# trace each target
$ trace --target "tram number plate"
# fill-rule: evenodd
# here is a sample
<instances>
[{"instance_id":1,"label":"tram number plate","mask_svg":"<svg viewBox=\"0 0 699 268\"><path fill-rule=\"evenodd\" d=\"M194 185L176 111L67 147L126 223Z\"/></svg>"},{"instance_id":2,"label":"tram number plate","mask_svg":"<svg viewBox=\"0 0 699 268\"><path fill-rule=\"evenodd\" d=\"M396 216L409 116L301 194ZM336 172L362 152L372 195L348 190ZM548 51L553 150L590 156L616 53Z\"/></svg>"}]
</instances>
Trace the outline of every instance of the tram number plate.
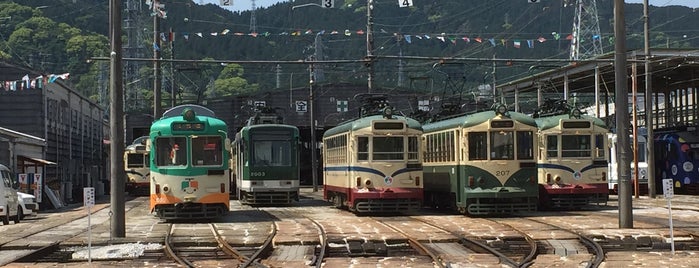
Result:
<instances>
[{"instance_id":1,"label":"tram number plate","mask_svg":"<svg viewBox=\"0 0 699 268\"><path fill-rule=\"evenodd\" d=\"M261 172L252 172L250 173L251 177L263 177L267 174L263 171L259 171Z\"/></svg>"},{"instance_id":2,"label":"tram number plate","mask_svg":"<svg viewBox=\"0 0 699 268\"><path fill-rule=\"evenodd\" d=\"M509 170L498 170L500 171L495 171L495 175L499 177L504 176L508 176L510 172Z\"/></svg>"}]
</instances>

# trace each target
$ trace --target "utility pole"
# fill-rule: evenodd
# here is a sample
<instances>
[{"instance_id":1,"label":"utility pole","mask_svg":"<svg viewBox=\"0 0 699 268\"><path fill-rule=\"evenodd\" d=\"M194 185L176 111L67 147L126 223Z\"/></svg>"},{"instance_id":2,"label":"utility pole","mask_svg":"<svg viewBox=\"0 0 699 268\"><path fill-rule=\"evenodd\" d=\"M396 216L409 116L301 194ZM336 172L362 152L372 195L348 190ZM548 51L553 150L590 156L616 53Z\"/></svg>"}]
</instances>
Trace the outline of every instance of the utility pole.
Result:
<instances>
[{"instance_id":1,"label":"utility pole","mask_svg":"<svg viewBox=\"0 0 699 268\"><path fill-rule=\"evenodd\" d=\"M170 81L171 89L171 107L175 107L176 103L175 92L176 94L176 84L174 64L174 33L173 32L172 27L170 27L168 40L170 44L170 59L173 60L173 61L170 62L170 69L171 77Z\"/></svg>"},{"instance_id":2,"label":"utility pole","mask_svg":"<svg viewBox=\"0 0 699 268\"><path fill-rule=\"evenodd\" d=\"M627 108L629 104L628 97L627 65L625 20L624 13L624 0L614 0L615 60L614 58L615 74L615 114L617 129L617 138L618 146L617 159L619 160L617 164L619 188L618 200L619 204L619 228L633 228L633 223L631 189L629 151L630 147L628 131L629 117Z\"/></svg>"},{"instance_id":3,"label":"utility pole","mask_svg":"<svg viewBox=\"0 0 699 268\"><path fill-rule=\"evenodd\" d=\"M644 43L645 65L645 96L644 100L645 108L645 117L647 133L646 134L646 160L648 164L647 170L647 174L649 197L655 198L656 194L655 185L655 163L654 158L653 129L653 119L652 104L653 100L652 91L652 67L650 62L651 58L650 43L649 38L650 40L649 31L650 33L649 5L648 0L644 0Z\"/></svg>"},{"instance_id":4,"label":"utility pole","mask_svg":"<svg viewBox=\"0 0 699 268\"><path fill-rule=\"evenodd\" d=\"M160 4L159 0L153 0L153 45L153 67L154 71L153 88L154 92L153 103L153 116L154 120L159 119L161 114L161 82L160 55L160 49L161 45L159 35L160 23L159 19L160 13Z\"/></svg>"},{"instance_id":5,"label":"utility pole","mask_svg":"<svg viewBox=\"0 0 699 268\"><path fill-rule=\"evenodd\" d=\"M125 237L125 176L123 155L124 151L124 146L123 95L122 58L121 23L121 0L110 0L109 4L110 18L110 41L111 45L110 60L110 136L110 187L111 231L111 237Z\"/></svg>"},{"instance_id":6,"label":"utility pole","mask_svg":"<svg viewBox=\"0 0 699 268\"><path fill-rule=\"evenodd\" d=\"M318 166L316 152L316 136L314 108L314 85L315 81L314 66L312 61L309 67L309 105L308 103L310 122L310 131L311 141L310 143L312 167L312 174L313 192L318 192L318 179L317 172ZM313 61L313 58L310 59Z\"/></svg>"},{"instance_id":7,"label":"utility pole","mask_svg":"<svg viewBox=\"0 0 699 268\"><path fill-rule=\"evenodd\" d=\"M367 80L368 93L372 93L373 83L374 68L373 67L373 31L372 33L373 25L373 19L372 14L373 4L373 0L367 0L367 33L366 40L367 52L366 56L368 61L367 64L366 62L368 71Z\"/></svg>"}]
</instances>

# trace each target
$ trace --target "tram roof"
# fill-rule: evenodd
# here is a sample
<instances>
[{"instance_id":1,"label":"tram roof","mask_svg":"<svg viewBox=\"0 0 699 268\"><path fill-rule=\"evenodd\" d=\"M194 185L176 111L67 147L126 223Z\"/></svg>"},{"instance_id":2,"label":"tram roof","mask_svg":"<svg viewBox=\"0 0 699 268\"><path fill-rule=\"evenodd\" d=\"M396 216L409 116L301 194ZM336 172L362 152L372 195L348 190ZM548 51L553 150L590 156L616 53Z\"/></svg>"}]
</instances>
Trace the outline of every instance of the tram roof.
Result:
<instances>
[{"instance_id":1,"label":"tram roof","mask_svg":"<svg viewBox=\"0 0 699 268\"><path fill-rule=\"evenodd\" d=\"M354 131L371 126L372 121L377 120L386 120L383 116L379 115L374 115L356 119L337 126L332 128L325 131L324 137L326 137L349 131ZM420 123L416 120L405 116L393 115L393 120L406 120L406 124L408 128L422 131L422 127Z\"/></svg>"},{"instance_id":2,"label":"tram roof","mask_svg":"<svg viewBox=\"0 0 699 268\"><path fill-rule=\"evenodd\" d=\"M423 129L425 133L449 129L459 127L471 127L486 122L491 119L496 118L496 114L495 111L485 111L476 113L464 115L457 117L423 125ZM532 117L522 113L510 111L506 117L521 123L523 123L533 127L537 127L536 123Z\"/></svg>"},{"instance_id":3,"label":"tram roof","mask_svg":"<svg viewBox=\"0 0 699 268\"><path fill-rule=\"evenodd\" d=\"M568 114L563 114L559 115L535 118L535 122L536 122L539 129L547 129L552 128L558 126L561 119L571 119ZM588 115L581 115L581 119L592 120L593 125L603 128L607 128L606 123L602 119Z\"/></svg>"}]
</instances>

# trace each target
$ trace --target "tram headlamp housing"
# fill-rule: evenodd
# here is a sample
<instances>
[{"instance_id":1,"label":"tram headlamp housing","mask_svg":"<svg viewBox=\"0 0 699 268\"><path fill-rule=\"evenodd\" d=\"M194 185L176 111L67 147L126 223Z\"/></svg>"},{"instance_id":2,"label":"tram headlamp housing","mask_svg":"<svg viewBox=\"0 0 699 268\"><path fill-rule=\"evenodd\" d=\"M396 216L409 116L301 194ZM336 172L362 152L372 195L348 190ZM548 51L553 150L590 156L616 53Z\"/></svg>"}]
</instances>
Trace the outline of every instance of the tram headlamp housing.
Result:
<instances>
[{"instance_id":1,"label":"tram headlamp housing","mask_svg":"<svg viewBox=\"0 0 699 268\"><path fill-rule=\"evenodd\" d=\"M495 111L496 115L506 115L507 113L507 106L504 104L500 104L495 107Z\"/></svg>"},{"instance_id":2,"label":"tram headlamp housing","mask_svg":"<svg viewBox=\"0 0 699 268\"><path fill-rule=\"evenodd\" d=\"M384 118L391 119L393 115L393 111L392 107L388 106L389 107L385 107L382 112Z\"/></svg>"},{"instance_id":3,"label":"tram headlamp housing","mask_svg":"<svg viewBox=\"0 0 699 268\"><path fill-rule=\"evenodd\" d=\"M189 121L193 121L196 119L196 115L193 109L187 108L188 109L184 109L182 115L184 119L184 120Z\"/></svg>"},{"instance_id":4,"label":"tram headlamp housing","mask_svg":"<svg viewBox=\"0 0 699 268\"><path fill-rule=\"evenodd\" d=\"M580 119L582 114L581 110L576 108L571 111L570 118L575 118Z\"/></svg>"}]
</instances>

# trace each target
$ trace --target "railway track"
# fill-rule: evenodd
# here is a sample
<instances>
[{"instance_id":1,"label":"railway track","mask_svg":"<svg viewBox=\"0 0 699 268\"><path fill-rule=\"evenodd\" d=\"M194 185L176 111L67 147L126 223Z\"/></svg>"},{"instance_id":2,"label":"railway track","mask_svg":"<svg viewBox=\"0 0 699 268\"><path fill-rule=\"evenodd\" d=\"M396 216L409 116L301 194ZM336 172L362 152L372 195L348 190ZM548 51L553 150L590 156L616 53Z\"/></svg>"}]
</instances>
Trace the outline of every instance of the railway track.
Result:
<instances>
[{"instance_id":1,"label":"railway track","mask_svg":"<svg viewBox=\"0 0 699 268\"><path fill-rule=\"evenodd\" d=\"M453 236L459 244L468 251L467 254L480 259L489 258L483 255L490 255L498 260L499 263L512 267L526 267L530 265L532 260L536 255L538 249L537 245L532 238L523 233L519 233L519 236L508 235L507 241L503 241L497 242L498 240L488 236L482 237L467 236L460 232L453 229L447 229L432 221L420 218L410 217L411 220L427 225L432 228L440 230ZM441 257L439 265L447 267L453 266L449 260ZM457 255L450 257L458 261ZM445 250L445 252L455 252L452 250Z\"/></svg>"},{"instance_id":2,"label":"railway track","mask_svg":"<svg viewBox=\"0 0 699 268\"><path fill-rule=\"evenodd\" d=\"M575 259L584 263L585 267L592 268L599 267L604 260L604 251L601 245L592 238L582 234L548 223L538 219L518 217L520 218L490 218L489 220L495 223L508 226L521 233L526 234L538 245L538 249L539 256L550 255L557 255L571 259ZM535 259L523 264L517 267L526 267L537 262Z\"/></svg>"},{"instance_id":3,"label":"railway track","mask_svg":"<svg viewBox=\"0 0 699 268\"><path fill-rule=\"evenodd\" d=\"M230 245L214 223L204 224L193 224L171 223L169 225L167 234L165 238L164 250L168 257L184 267L193 267L213 265L221 261L228 261L235 260L239 262L239 267L244 267L259 266L266 267L259 262L261 256L271 249L272 240L276 233L276 228L272 227L272 231L265 242L260 247L254 247L236 248Z\"/></svg>"},{"instance_id":4,"label":"railway track","mask_svg":"<svg viewBox=\"0 0 699 268\"><path fill-rule=\"evenodd\" d=\"M288 207L258 207L276 219L274 222L276 229L286 231L283 235L275 237L274 242L274 248L267 258L260 262L273 267L296 266L300 265L305 266L322 267L324 258L327 254L328 250L328 241L326 232L322 225L316 220L311 218L298 208ZM316 228L310 228L311 225Z\"/></svg>"}]
</instances>

